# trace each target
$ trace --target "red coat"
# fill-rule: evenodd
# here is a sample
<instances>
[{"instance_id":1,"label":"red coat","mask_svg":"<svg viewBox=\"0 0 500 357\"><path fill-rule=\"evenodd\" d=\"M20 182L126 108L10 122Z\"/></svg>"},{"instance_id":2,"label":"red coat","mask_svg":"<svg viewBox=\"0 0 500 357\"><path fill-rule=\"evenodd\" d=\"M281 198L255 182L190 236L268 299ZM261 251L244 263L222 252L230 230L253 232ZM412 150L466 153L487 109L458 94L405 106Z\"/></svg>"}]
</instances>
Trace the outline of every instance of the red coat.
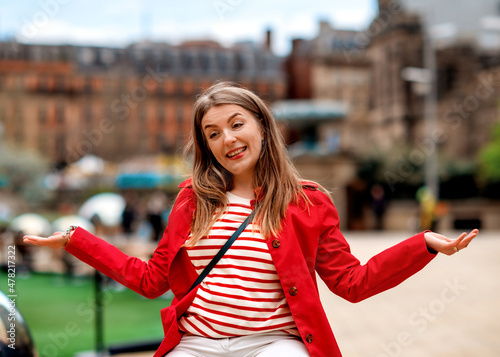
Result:
<instances>
[{"instance_id":1,"label":"red coat","mask_svg":"<svg viewBox=\"0 0 500 357\"><path fill-rule=\"evenodd\" d=\"M267 243L291 311L299 332L311 356L337 357L341 354L320 301L316 281L316 271L332 292L352 302L360 301L397 285L421 269L436 256L427 250L422 232L376 255L363 266L350 252L349 246L340 232L337 212L329 198L312 184L304 183L304 190L312 203L307 210L303 204L289 206L280 235ZM169 223L152 258L147 262L126 255L111 245L80 228L76 230L66 248L68 252L124 285L148 298L156 298L171 289L175 296L171 306L160 310L165 336L154 357L161 357L179 343L182 334L178 331L177 320L192 302L196 293L196 288L184 297L197 275L185 249L181 247L189 234L191 219L196 206L194 194L188 180L180 185L181 190L169 218Z\"/></svg>"}]
</instances>

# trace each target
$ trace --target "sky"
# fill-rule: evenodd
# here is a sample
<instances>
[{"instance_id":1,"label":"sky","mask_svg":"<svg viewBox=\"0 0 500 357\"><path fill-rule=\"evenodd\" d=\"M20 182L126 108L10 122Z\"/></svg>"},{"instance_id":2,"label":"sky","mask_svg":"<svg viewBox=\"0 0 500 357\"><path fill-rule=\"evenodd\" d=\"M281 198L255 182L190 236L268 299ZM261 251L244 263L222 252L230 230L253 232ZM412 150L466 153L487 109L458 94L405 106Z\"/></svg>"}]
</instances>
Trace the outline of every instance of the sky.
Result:
<instances>
[{"instance_id":1,"label":"sky","mask_svg":"<svg viewBox=\"0 0 500 357\"><path fill-rule=\"evenodd\" d=\"M266 28L273 30L273 50L278 54L284 55L289 51L292 38L312 38L318 33L318 20L326 20L337 28L363 30L367 27L376 14L377 8L376 0L217 0L187 0L181 1L153 0L0 0L0 39L9 40L13 38L22 43L91 45L121 47L145 39L175 44L186 40L201 39L210 39L218 41L226 46L238 41L263 41Z\"/></svg>"}]
</instances>

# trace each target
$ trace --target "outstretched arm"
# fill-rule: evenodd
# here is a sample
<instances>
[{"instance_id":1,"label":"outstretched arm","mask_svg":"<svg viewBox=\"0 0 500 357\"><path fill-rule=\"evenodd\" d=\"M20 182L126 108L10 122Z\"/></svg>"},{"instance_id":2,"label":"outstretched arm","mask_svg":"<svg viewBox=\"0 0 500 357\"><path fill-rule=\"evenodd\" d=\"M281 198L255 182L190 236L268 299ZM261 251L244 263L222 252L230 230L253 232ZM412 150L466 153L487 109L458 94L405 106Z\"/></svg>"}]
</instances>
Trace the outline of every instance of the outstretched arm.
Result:
<instances>
[{"instance_id":1,"label":"outstretched arm","mask_svg":"<svg viewBox=\"0 0 500 357\"><path fill-rule=\"evenodd\" d=\"M169 274L168 261L166 258L167 246L167 239L162 239L154 253L152 258L147 262L133 256L129 256L113 245L95 236L81 228L77 228L69 238L62 233L56 232L51 236L46 238L34 236L25 236L24 241L35 245L49 247L55 249L64 248L70 253L79 259L127 287L146 297L151 298L157 297L169 289L168 278Z\"/></svg>"},{"instance_id":2,"label":"outstretched arm","mask_svg":"<svg viewBox=\"0 0 500 357\"><path fill-rule=\"evenodd\" d=\"M131 289L149 298L160 296L170 288L170 260L175 254L175 249L168 249L172 239L177 250L189 234L190 222L195 205L191 190L183 189L178 196L170 217L168 226L151 259L146 262L134 257L126 255L116 247L80 228L71 232L69 238L59 231L46 238L34 236L24 236L24 242L55 249L63 248L77 258ZM186 278L189 274L180 268L175 270L175 279ZM192 275L196 274L193 268ZM190 286L187 284L186 292Z\"/></svg>"},{"instance_id":3,"label":"outstretched arm","mask_svg":"<svg viewBox=\"0 0 500 357\"><path fill-rule=\"evenodd\" d=\"M440 234L433 232L426 232L424 235L427 246L437 252L442 253L447 255L451 255L456 253L461 250L467 247L471 240L476 237L478 233L478 229L474 229L468 234L464 232L456 239L452 239Z\"/></svg>"},{"instance_id":4,"label":"outstretched arm","mask_svg":"<svg viewBox=\"0 0 500 357\"><path fill-rule=\"evenodd\" d=\"M474 230L468 235L464 233L455 240L433 232L422 232L380 252L363 264L352 254L348 245L338 227L338 215L336 209L325 195L316 195L318 211L318 220L322 230L318 249L316 270L332 292L352 302L357 302L396 286L423 268L435 257L437 252L450 255L461 249L465 248L479 231Z\"/></svg>"}]
</instances>

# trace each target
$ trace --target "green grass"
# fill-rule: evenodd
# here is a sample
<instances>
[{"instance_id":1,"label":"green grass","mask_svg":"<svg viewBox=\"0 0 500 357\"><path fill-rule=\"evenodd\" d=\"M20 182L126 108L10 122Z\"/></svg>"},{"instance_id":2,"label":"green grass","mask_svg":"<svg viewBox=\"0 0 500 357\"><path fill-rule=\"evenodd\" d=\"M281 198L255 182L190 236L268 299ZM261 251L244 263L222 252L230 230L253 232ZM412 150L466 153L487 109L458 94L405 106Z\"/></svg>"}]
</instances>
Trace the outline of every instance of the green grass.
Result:
<instances>
[{"instance_id":1,"label":"green grass","mask_svg":"<svg viewBox=\"0 0 500 357\"><path fill-rule=\"evenodd\" d=\"M94 282L93 277L66 279L64 275L34 274L24 276L18 273L15 279L16 283L15 287L17 296L16 305L28 325L37 350L40 357L72 357L76 352L93 350L95 346ZM160 318L160 309L170 305L171 300L159 298L152 300L147 299L128 289L117 291L105 288L103 296L103 312L104 342L105 346L159 340L164 336ZM0 290L7 294L7 276L4 272L0 272Z\"/></svg>"}]
</instances>

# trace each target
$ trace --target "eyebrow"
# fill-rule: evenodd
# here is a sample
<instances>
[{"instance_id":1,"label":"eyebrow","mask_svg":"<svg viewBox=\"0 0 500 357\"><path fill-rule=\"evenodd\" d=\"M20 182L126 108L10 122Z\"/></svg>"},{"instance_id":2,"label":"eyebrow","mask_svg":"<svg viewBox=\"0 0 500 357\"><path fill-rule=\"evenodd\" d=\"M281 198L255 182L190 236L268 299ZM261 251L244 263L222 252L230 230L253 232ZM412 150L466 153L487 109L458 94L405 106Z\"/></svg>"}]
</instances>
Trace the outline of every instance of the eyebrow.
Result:
<instances>
[{"instance_id":1,"label":"eyebrow","mask_svg":"<svg viewBox=\"0 0 500 357\"><path fill-rule=\"evenodd\" d=\"M234 113L228 117L227 122L228 123L237 116L240 115L244 115L240 112L236 112ZM205 130L211 127L215 127L217 125L211 124L209 123L203 127L203 131L207 131Z\"/></svg>"}]
</instances>

